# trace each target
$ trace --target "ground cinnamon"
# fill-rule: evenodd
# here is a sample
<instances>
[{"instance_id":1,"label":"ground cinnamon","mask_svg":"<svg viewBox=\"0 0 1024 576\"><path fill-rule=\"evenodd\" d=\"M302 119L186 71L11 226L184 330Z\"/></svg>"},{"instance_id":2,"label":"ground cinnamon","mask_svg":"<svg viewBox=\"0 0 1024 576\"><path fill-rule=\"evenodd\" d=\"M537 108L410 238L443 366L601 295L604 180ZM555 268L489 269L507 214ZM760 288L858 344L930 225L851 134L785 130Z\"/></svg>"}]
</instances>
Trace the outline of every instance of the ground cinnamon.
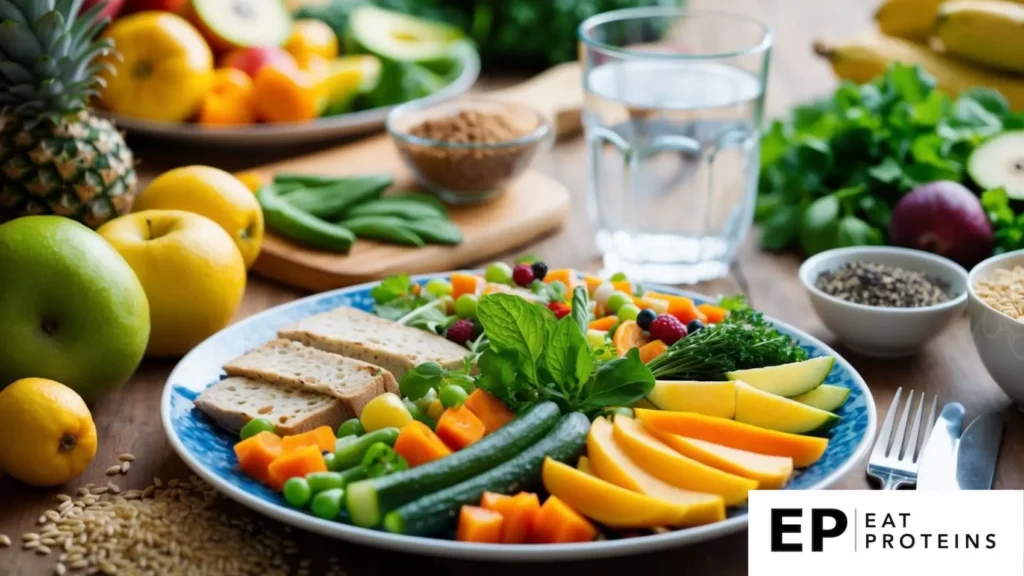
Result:
<instances>
[{"instance_id":1,"label":"ground cinnamon","mask_svg":"<svg viewBox=\"0 0 1024 576\"><path fill-rule=\"evenodd\" d=\"M417 144L401 139L397 140L398 149L415 172L418 180L447 201L455 203L468 203L486 199L501 191L529 164L541 140L533 139L518 144L514 142L533 133L538 127L524 125L519 119L507 114L486 112L472 109L463 109L454 114L427 119L409 128L407 133L414 137L457 145L453 146ZM467 148L457 146L474 144L496 146ZM504 147L501 143L513 143Z\"/></svg>"}]
</instances>

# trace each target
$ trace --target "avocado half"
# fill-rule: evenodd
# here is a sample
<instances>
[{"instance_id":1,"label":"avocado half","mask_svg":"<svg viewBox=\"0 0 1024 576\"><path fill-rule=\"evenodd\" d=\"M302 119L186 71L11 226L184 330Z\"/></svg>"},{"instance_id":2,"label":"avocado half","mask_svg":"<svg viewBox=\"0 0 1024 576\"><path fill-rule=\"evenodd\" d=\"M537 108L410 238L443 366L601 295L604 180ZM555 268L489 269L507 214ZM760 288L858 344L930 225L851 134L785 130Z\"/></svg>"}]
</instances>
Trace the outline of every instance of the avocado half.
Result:
<instances>
[{"instance_id":1,"label":"avocado half","mask_svg":"<svg viewBox=\"0 0 1024 576\"><path fill-rule=\"evenodd\" d=\"M350 16L346 45L350 52L369 53L385 59L426 65L450 59L454 44L465 39L465 35L460 28L448 24L423 19L369 5L364 5L355 9Z\"/></svg>"},{"instance_id":2,"label":"avocado half","mask_svg":"<svg viewBox=\"0 0 1024 576\"><path fill-rule=\"evenodd\" d=\"M1004 188L1009 198L1016 200L1024 200L1024 131L1011 131L994 137L981 145L971 154L967 166L968 175L976 186L984 190L998 188Z\"/></svg>"}]
</instances>

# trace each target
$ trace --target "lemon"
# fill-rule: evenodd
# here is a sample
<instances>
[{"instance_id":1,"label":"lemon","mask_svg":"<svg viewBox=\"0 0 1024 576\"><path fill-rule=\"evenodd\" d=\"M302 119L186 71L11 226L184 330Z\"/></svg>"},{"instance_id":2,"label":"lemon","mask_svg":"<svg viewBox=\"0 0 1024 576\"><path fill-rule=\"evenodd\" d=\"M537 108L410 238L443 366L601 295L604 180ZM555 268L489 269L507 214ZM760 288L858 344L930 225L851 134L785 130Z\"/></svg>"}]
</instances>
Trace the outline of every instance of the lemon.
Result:
<instances>
[{"instance_id":1,"label":"lemon","mask_svg":"<svg viewBox=\"0 0 1024 576\"><path fill-rule=\"evenodd\" d=\"M26 378L14 382L0 392L0 468L18 480L34 486L54 486L66 483L82 474L94 458L97 450L97 433L91 414L83 399L73 390L55 381L38 378Z\"/></svg>"},{"instance_id":2,"label":"lemon","mask_svg":"<svg viewBox=\"0 0 1024 576\"><path fill-rule=\"evenodd\" d=\"M250 188L238 178L227 172L213 167L196 165L174 169L157 176L137 197L134 204L134 212L150 210L180 210L199 214L213 220L225 230L239 248L247 268L251 266L259 254L264 234L264 222L262 210Z\"/></svg>"}]
</instances>

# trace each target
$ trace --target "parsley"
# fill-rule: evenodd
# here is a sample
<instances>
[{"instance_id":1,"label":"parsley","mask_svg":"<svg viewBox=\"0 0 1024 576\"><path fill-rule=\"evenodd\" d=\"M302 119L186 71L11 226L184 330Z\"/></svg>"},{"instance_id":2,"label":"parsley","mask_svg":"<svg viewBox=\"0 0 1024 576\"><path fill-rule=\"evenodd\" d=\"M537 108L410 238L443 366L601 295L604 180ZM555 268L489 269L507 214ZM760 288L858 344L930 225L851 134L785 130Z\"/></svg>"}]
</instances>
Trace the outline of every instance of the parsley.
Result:
<instances>
[{"instance_id":1,"label":"parsley","mask_svg":"<svg viewBox=\"0 0 1024 576\"><path fill-rule=\"evenodd\" d=\"M999 254L1024 248L1024 213L1016 215L1010 205L1010 198L1003 188L985 191L981 196L981 202L994 228L995 253Z\"/></svg>"},{"instance_id":2,"label":"parsley","mask_svg":"<svg viewBox=\"0 0 1024 576\"><path fill-rule=\"evenodd\" d=\"M920 184L938 180L965 181L967 157L981 142L1003 131L1024 127L1024 114L1011 112L1006 100L992 89L974 89L953 100L935 88L935 80L921 68L895 63L879 78L862 86L846 81L828 99L794 109L789 120L773 122L762 138L758 204L756 212L763 248L780 251L799 244L808 255L839 246L885 244L892 210L902 196ZM1007 247L1024 226L1004 224Z\"/></svg>"},{"instance_id":3,"label":"parsley","mask_svg":"<svg viewBox=\"0 0 1024 576\"><path fill-rule=\"evenodd\" d=\"M629 405L646 396L654 386L654 378L650 371L640 360L638 350L631 350L625 357L617 357L602 363L597 361L586 341L582 314L570 315L559 320L546 308L513 295L493 294L481 298L478 307L478 317L489 339L489 347L480 355L478 363L480 371L476 385L499 397L515 411L540 400L553 400L565 411L579 411L595 416L609 406ZM588 307L584 293L574 291L573 306L585 312Z\"/></svg>"}]
</instances>

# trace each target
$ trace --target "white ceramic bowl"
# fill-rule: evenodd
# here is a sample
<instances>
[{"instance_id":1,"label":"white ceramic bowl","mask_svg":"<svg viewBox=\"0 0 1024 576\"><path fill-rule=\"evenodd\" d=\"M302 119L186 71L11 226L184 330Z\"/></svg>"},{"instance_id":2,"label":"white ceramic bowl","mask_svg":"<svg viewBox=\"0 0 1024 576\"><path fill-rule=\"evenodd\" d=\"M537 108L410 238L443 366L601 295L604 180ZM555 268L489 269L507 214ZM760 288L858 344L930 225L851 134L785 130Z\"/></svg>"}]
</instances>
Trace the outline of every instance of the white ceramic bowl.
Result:
<instances>
[{"instance_id":1,"label":"white ceramic bowl","mask_svg":"<svg viewBox=\"0 0 1024 576\"><path fill-rule=\"evenodd\" d=\"M799 271L799 277L809 296L814 309L824 324L850 349L863 355L877 357L899 357L913 354L945 328L948 323L966 307L968 285L966 269L947 259L924 251L892 247L851 247L831 250L817 254L804 262ZM922 272L946 284L952 296L949 301L937 305L913 308L877 307L851 303L829 295L817 288L815 282L820 274L854 261L888 265Z\"/></svg>"},{"instance_id":2,"label":"white ceramic bowl","mask_svg":"<svg viewBox=\"0 0 1024 576\"><path fill-rule=\"evenodd\" d=\"M975 282L985 279L997 269L1004 268L1012 268L1017 265L1024 266L1024 249L988 258L973 268L969 277L969 309L971 332L975 346L988 372L1010 398L1020 407L1024 407L1024 322L1017 321L993 308L978 297L974 290Z\"/></svg>"}]
</instances>

